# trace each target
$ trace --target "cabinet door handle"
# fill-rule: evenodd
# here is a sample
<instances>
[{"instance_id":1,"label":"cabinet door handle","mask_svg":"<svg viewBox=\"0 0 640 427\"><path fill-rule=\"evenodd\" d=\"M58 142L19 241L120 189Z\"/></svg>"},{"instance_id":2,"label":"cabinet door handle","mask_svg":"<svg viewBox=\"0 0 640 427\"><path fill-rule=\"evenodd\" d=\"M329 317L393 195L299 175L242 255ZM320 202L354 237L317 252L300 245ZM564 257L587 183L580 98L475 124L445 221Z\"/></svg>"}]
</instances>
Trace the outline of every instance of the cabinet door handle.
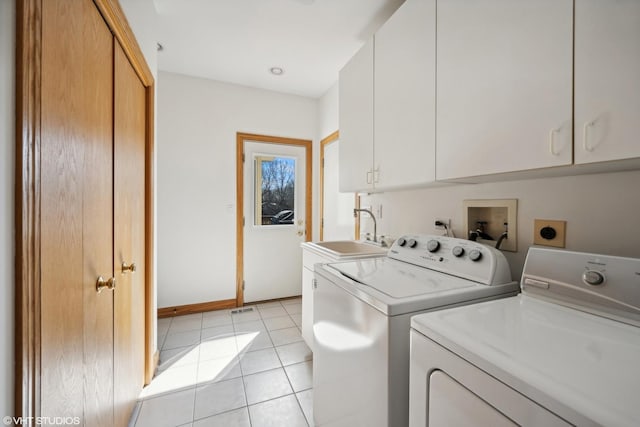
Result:
<instances>
[{"instance_id":1,"label":"cabinet door handle","mask_svg":"<svg viewBox=\"0 0 640 427\"><path fill-rule=\"evenodd\" d=\"M101 293L103 289L111 290L115 289L116 285L116 280L113 276L107 280L106 280L101 276L100 275L97 279L96 284L96 289L97 293Z\"/></svg>"},{"instance_id":2,"label":"cabinet door handle","mask_svg":"<svg viewBox=\"0 0 640 427\"><path fill-rule=\"evenodd\" d=\"M124 262L123 261L121 268L121 270L123 274L128 272L135 273L137 268L135 263L127 264Z\"/></svg>"},{"instance_id":3,"label":"cabinet door handle","mask_svg":"<svg viewBox=\"0 0 640 427\"><path fill-rule=\"evenodd\" d=\"M549 149L551 154L555 156L559 156L560 152L555 150L555 134L560 132L560 128L555 128L557 129L552 129L549 134Z\"/></svg>"},{"instance_id":4,"label":"cabinet door handle","mask_svg":"<svg viewBox=\"0 0 640 427\"><path fill-rule=\"evenodd\" d=\"M372 180L373 172L374 171L370 170L368 171L367 172L367 179L366 177L367 184L372 184Z\"/></svg>"},{"instance_id":5,"label":"cabinet door handle","mask_svg":"<svg viewBox=\"0 0 640 427\"><path fill-rule=\"evenodd\" d=\"M373 181L374 183L378 183L379 181L379 177L380 167L378 166L374 169L373 176Z\"/></svg>"},{"instance_id":6,"label":"cabinet door handle","mask_svg":"<svg viewBox=\"0 0 640 427\"><path fill-rule=\"evenodd\" d=\"M590 147L588 143L588 136L587 138L588 133L588 129L592 127L595 123L594 121L589 121L584 124L583 129L583 149L588 152L592 152L594 147Z\"/></svg>"}]
</instances>

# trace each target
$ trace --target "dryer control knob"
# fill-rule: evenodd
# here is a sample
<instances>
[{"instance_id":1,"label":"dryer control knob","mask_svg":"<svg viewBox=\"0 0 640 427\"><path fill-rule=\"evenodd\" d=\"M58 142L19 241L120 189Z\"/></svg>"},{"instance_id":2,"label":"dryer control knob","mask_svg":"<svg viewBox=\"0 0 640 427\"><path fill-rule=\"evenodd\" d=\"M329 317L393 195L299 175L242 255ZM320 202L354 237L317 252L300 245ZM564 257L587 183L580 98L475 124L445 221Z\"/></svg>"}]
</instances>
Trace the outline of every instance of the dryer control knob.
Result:
<instances>
[{"instance_id":1,"label":"dryer control knob","mask_svg":"<svg viewBox=\"0 0 640 427\"><path fill-rule=\"evenodd\" d=\"M583 273L582 278L583 282L588 285L596 286L601 285L605 282L605 276L601 272L593 270L588 270Z\"/></svg>"},{"instance_id":2,"label":"dryer control knob","mask_svg":"<svg viewBox=\"0 0 640 427\"><path fill-rule=\"evenodd\" d=\"M400 247L404 247L406 244L407 243L405 238L404 237L400 237L397 241L397 243Z\"/></svg>"},{"instance_id":3,"label":"dryer control knob","mask_svg":"<svg viewBox=\"0 0 640 427\"><path fill-rule=\"evenodd\" d=\"M429 240L427 244L427 249L428 251L433 253L438 251L440 247L440 243L436 240Z\"/></svg>"},{"instance_id":4,"label":"dryer control knob","mask_svg":"<svg viewBox=\"0 0 640 427\"><path fill-rule=\"evenodd\" d=\"M482 257L482 252L476 249L469 251L469 258L470 260L475 262L479 261Z\"/></svg>"},{"instance_id":5,"label":"dryer control knob","mask_svg":"<svg viewBox=\"0 0 640 427\"><path fill-rule=\"evenodd\" d=\"M407 243L410 248L415 248L417 246L418 242L414 239L410 239Z\"/></svg>"}]
</instances>

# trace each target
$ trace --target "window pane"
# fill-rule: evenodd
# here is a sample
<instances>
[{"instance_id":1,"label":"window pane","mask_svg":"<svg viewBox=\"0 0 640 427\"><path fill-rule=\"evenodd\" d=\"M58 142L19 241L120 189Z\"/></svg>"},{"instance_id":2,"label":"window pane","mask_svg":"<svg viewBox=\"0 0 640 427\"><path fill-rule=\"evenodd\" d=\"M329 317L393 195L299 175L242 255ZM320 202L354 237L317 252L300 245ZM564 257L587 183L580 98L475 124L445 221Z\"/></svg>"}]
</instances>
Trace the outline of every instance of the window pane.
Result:
<instances>
[{"instance_id":1,"label":"window pane","mask_svg":"<svg viewBox=\"0 0 640 427\"><path fill-rule=\"evenodd\" d=\"M289 225L294 223L295 213L295 159L282 157L266 157L256 156L255 163L255 225Z\"/></svg>"}]
</instances>

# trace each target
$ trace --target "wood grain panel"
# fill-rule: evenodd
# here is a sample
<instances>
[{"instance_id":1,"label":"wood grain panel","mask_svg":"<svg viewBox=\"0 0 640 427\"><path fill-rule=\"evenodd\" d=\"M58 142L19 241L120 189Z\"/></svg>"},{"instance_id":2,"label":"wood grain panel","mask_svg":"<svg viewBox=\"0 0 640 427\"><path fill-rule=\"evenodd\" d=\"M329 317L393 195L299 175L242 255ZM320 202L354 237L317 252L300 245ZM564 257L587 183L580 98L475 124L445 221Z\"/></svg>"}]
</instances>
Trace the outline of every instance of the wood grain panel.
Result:
<instances>
[{"instance_id":1,"label":"wood grain panel","mask_svg":"<svg viewBox=\"0 0 640 427\"><path fill-rule=\"evenodd\" d=\"M42 90L42 116L41 155L43 159L41 174L41 269L41 299L49 303L43 304L41 316L41 346L46 349L41 356L41 416L55 416L60 413L70 416L83 416L83 299L82 282L83 278L82 249L82 163L84 148L80 131L74 124L83 122L81 78L75 71L79 54L83 49L83 41L73 35L82 32L82 11L73 6L72 2L53 1L43 3ZM58 39L60 43L51 42Z\"/></svg>"},{"instance_id":2,"label":"wood grain panel","mask_svg":"<svg viewBox=\"0 0 640 427\"><path fill-rule=\"evenodd\" d=\"M133 67L145 86L152 87L154 83L153 75L148 65L145 60L144 56L118 0L94 0L94 2L102 14L109 27L112 29L113 33Z\"/></svg>"},{"instance_id":3,"label":"wood grain panel","mask_svg":"<svg viewBox=\"0 0 640 427\"><path fill-rule=\"evenodd\" d=\"M15 373L14 415L19 416L40 416L40 285L41 281L40 248L41 240L40 229L40 131L41 127L40 112L41 86L41 0L25 0L16 3L16 141L15 235L16 241L15 274L16 278L15 303Z\"/></svg>"},{"instance_id":4,"label":"wood grain panel","mask_svg":"<svg viewBox=\"0 0 640 427\"><path fill-rule=\"evenodd\" d=\"M146 261L145 294L145 310L146 314L145 335L145 385L150 383L158 366L159 354L156 341L156 314L155 309L156 301L154 256L155 252L155 200L154 196L155 192L154 178L155 174L154 166L155 160L155 119L155 89L153 85L146 88L146 127L147 131L146 138L145 191L145 228L146 236L145 257Z\"/></svg>"},{"instance_id":5,"label":"wood grain panel","mask_svg":"<svg viewBox=\"0 0 640 427\"><path fill-rule=\"evenodd\" d=\"M81 90L83 109L85 116L82 124L83 144L85 148L83 163L83 243L84 277L83 282L84 304L84 426L114 426L113 409L113 347L113 315L114 291L105 290L98 294L95 288L96 278L101 275L106 279L114 276L113 253L113 51L113 37L93 2L81 1L86 9L82 37L84 46L81 65L76 72L81 74L82 83Z\"/></svg>"},{"instance_id":6,"label":"wood grain panel","mask_svg":"<svg viewBox=\"0 0 640 427\"><path fill-rule=\"evenodd\" d=\"M112 276L111 181L112 68L111 63L112 37L91 0L51 0L43 3L42 45L41 210L41 297L43 302L41 316L41 416L79 416L84 425L112 426L112 295L108 292L98 296L94 288L97 275Z\"/></svg>"},{"instance_id":7,"label":"wood grain panel","mask_svg":"<svg viewBox=\"0 0 640 427\"><path fill-rule=\"evenodd\" d=\"M328 136L321 140L320 145L320 159L319 182L319 205L320 221L319 240L322 241L324 236L324 189L325 151L325 147L329 144L339 139L339 132L340 131L336 130Z\"/></svg>"},{"instance_id":8,"label":"wood grain panel","mask_svg":"<svg viewBox=\"0 0 640 427\"><path fill-rule=\"evenodd\" d=\"M145 89L120 45L116 42L115 55L114 178L114 259L119 285L115 292L114 328L115 334L114 368L115 386L115 425L126 426L145 379L145 252L145 175L146 117L145 112L146 96ZM123 263L136 265L136 272L122 272Z\"/></svg>"},{"instance_id":9,"label":"wood grain panel","mask_svg":"<svg viewBox=\"0 0 640 427\"><path fill-rule=\"evenodd\" d=\"M100 63L110 69L113 61L105 58L100 36L91 33L91 27L106 25L124 45L126 52L146 87L146 159L154 159L153 123L154 81L117 0L24 0L16 2L16 251L15 410L13 415L25 417L50 416L80 416L84 425L112 425L112 404L97 405L97 399L113 400L113 390L96 391L97 379L112 376L112 350L97 351L97 337L112 334L112 323L99 321L101 314L83 309L83 302L93 289L96 277L91 278L90 289L82 278L102 269L96 261L77 257L85 240L82 216L93 213L83 196L90 180L102 181L102 170L93 175L94 168L109 171L112 166L104 165L111 161L100 154L101 145L86 147L80 141L99 127L82 121L93 116L100 116L99 100L89 86L95 72L76 61L80 58L101 56ZM146 242L147 267L153 265L153 193L147 192L146 228L149 232ZM153 324L155 317L152 305L148 305L147 371L152 374L156 359ZM147 300L154 301L154 276L149 268L145 280ZM153 190L153 167L146 165L146 187ZM106 249L110 256L105 276L113 272L113 246ZM86 350L91 369L78 366ZM98 159L100 163L86 168L80 161ZM87 396L93 396L96 400L83 409ZM77 326L79 320L91 322L86 328ZM90 408L103 408L107 418ZM95 13L96 4L103 17ZM95 196L108 205L110 201ZM100 70L94 77L102 79Z\"/></svg>"},{"instance_id":10,"label":"wood grain panel","mask_svg":"<svg viewBox=\"0 0 640 427\"><path fill-rule=\"evenodd\" d=\"M178 316L224 309L232 308L236 307L236 299L229 299L227 300L223 300L201 303L159 308L157 311L158 318L162 318Z\"/></svg>"}]
</instances>

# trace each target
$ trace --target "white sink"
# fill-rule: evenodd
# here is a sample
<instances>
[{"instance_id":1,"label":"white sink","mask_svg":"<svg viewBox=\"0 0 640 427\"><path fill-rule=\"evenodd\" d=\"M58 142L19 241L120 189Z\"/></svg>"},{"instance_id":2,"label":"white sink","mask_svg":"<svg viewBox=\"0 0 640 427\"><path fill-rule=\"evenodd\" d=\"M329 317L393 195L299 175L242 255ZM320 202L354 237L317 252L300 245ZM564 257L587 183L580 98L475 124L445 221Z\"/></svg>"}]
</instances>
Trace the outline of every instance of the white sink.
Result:
<instances>
[{"instance_id":1,"label":"white sink","mask_svg":"<svg viewBox=\"0 0 640 427\"><path fill-rule=\"evenodd\" d=\"M335 258L367 257L386 254L388 250L373 243L369 243L360 241L345 240L343 241L332 241L310 242L305 243L304 246L308 248L324 254L327 254Z\"/></svg>"}]
</instances>

